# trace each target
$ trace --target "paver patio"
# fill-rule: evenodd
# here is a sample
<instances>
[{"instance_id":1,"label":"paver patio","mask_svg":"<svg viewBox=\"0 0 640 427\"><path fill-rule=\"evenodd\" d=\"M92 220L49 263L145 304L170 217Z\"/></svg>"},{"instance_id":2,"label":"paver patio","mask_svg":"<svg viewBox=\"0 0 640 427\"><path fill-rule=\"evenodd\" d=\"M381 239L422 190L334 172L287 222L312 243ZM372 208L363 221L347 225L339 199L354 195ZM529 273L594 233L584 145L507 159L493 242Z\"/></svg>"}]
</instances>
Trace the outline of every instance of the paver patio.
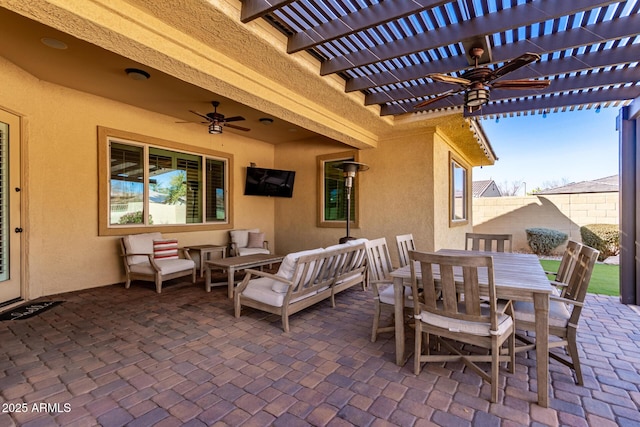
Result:
<instances>
[{"instance_id":1,"label":"paver patio","mask_svg":"<svg viewBox=\"0 0 640 427\"><path fill-rule=\"evenodd\" d=\"M449 426L584 425L603 426L640 426L640 315L631 307L619 304L618 298L588 295L579 335L586 386L575 386L570 370L554 361L550 361L551 407L537 406L534 351L518 355L515 375L502 370L499 403L489 404L489 387L460 363L427 366L418 377L412 373L412 359L403 367L395 366L393 335L383 333L375 344L369 341L373 306L371 292L353 288L337 296L335 309L327 300L291 317L291 333L284 334L278 317L247 308L237 320L223 286L206 293L201 279L196 286L175 279L158 296L147 283L135 282L129 290L117 285L42 298L62 300L66 302L30 319L0 322L0 426L121 426L202 426L206 425L289 426L396 426L444 425ZM26 412L7 413L10 404L26 404Z\"/></svg>"}]
</instances>

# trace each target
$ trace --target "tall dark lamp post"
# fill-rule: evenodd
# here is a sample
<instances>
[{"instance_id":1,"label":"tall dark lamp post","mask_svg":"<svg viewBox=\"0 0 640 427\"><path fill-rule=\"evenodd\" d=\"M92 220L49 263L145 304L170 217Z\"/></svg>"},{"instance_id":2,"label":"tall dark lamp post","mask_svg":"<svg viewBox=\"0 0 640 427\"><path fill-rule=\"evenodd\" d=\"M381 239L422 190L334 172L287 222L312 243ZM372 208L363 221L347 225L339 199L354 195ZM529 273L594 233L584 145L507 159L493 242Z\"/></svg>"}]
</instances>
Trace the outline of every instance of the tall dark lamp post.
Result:
<instances>
[{"instance_id":1,"label":"tall dark lamp post","mask_svg":"<svg viewBox=\"0 0 640 427\"><path fill-rule=\"evenodd\" d=\"M350 236L351 204L351 192L353 185L353 180L358 172L363 172L369 169L369 166L365 164L353 161L345 161L341 164L334 167L342 170L345 181L347 211L346 226L346 236L339 239L339 243L344 243L355 238Z\"/></svg>"}]
</instances>

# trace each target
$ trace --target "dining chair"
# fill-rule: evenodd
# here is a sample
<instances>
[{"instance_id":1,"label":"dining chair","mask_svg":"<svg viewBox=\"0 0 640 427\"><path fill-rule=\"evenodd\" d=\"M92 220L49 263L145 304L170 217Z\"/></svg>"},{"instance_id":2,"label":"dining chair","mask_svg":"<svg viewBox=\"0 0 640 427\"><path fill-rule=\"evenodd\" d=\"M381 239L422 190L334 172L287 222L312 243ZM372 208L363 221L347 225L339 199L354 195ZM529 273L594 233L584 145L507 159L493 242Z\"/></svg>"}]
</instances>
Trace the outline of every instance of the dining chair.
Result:
<instances>
[{"instance_id":1,"label":"dining chair","mask_svg":"<svg viewBox=\"0 0 640 427\"><path fill-rule=\"evenodd\" d=\"M372 329L371 342L376 342L378 333L391 332L395 331L393 320L390 325L380 326L380 320L383 310L394 312L394 294L393 279L389 276L393 269L391 263L387 244L385 238L379 238L365 242L369 277L369 282L374 294L375 309ZM411 298L411 287L407 285L403 289L405 297L404 300L405 308L409 309L413 306L413 302Z\"/></svg>"},{"instance_id":2,"label":"dining chair","mask_svg":"<svg viewBox=\"0 0 640 427\"><path fill-rule=\"evenodd\" d=\"M563 283L564 285L570 277L576 264L576 260L582 246L582 244L573 240L569 240L564 251L557 271L545 271L546 274L554 276L551 283L558 288L561 288Z\"/></svg>"},{"instance_id":3,"label":"dining chair","mask_svg":"<svg viewBox=\"0 0 640 427\"><path fill-rule=\"evenodd\" d=\"M409 261L409 257L408 255L409 251L416 250L416 249L412 233L409 234L399 235L396 236L396 242L398 251L400 268L408 265Z\"/></svg>"},{"instance_id":4,"label":"dining chair","mask_svg":"<svg viewBox=\"0 0 640 427\"><path fill-rule=\"evenodd\" d=\"M577 345L577 331L581 312L584 306L584 302L594 266L599 256L599 251L588 246L583 245L578 253L574 268L561 295L550 295L549 320L549 335L557 338L549 341L549 357L567 366L575 371L577 383L583 386L583 378ZM516 352L527 351L535 347L535 342L528 336L521 335L520 331L535 331L535 311L531 302L518 302L514 302L514 311L517 333L516 338L526 344L517 346ZM568 358L555 352L551 352L551 349L560 347L565 348Z\"/></svg>"},{"instance_id":5,"label":"dining chair","mask_svg":"<svg viewBox=\"0 0 640 427\"><path fill-rule=\"evenodd\" d=\"M483 251L506 252L512 252L512 234L496 234L474 233L466 233L465 238L465 250Z\"/></svg>"},{"instance_id":6,"label":"dining chair","mask_svg":"<svg viewBox=\"0 0 640 427\"><path fill-rule=\"evenodd\" d=\"M410 260L419 262L420 274L415 262L410 263L413 295L420 295L414 302L415 336L414 371L417 376L420 372L422 362L432 362L461 361L491 385L491 402L496 402L498 397L499 365L502 361L510 362L510 372L514 373L515 353L515 330L511 303L507 302L502 313L498 309L492 257L483 255L447 255L409 251ZM480 297L479 277L481 270L487 274L488 307ZM449 342L449 340L489 349L489 353L468 353L458 346ZM432 354L429 343L429 335L435 336L441 349L445 349L450 354ZM490 362L490 371L486 371L476 364L478 362ZM464 293L463 301L458 300L458 292ZM502 349L504 342L508 342L508 349Z\"/></svg>"}]
</instances>

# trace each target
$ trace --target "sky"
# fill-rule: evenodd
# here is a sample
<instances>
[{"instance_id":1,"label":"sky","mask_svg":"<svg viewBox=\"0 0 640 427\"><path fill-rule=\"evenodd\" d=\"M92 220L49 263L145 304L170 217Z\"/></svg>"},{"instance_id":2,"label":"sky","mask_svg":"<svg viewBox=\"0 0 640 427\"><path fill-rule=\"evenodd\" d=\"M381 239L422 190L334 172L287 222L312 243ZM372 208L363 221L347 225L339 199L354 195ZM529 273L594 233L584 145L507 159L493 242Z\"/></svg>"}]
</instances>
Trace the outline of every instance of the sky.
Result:
<instances>
[{"instance_id":1,"label":"sky","mask_svg":"<svg viewBox=\"0 0 640 427\"><path fill-rule=\"evenodd\" d=\"M616 118L621 107L602 108L597 114L595 109L569 112L548 113L544 118L539 114L488 120L481 120L481 123L498 159L493 166L474 167L473 172L473 181L493 179L500 188L507 187L514 188L520 182L527 183L521 185L516 195L524 195L525 186L527 193L537 188L547 188L549 184L564 185L569 183L602 178L618 174L618 134L616 130Z\"/></svg>"}]
</instances>

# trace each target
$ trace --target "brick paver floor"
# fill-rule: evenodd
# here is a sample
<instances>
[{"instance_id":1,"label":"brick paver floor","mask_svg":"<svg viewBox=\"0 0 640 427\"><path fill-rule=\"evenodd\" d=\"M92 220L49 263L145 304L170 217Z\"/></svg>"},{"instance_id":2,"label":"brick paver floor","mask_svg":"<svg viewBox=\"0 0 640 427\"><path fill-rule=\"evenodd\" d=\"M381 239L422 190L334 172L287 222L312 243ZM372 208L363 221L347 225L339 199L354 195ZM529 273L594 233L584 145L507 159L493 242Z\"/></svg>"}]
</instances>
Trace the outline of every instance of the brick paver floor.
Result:
<instances>
[{"instance_id":1,"label":"brick paver floor","mask_svg":"<svg viewBox=\"0 0 640 427\"><path fill-rule=\"evenodd\" d=\"M502 370L499 403L489 403L490 388L460 363L429 364L418 377L412 373L412 359L403 367L395 366L393 335L381 334L376 343L369 342L373 306L371 292L353 288L337 296L337 308L332 308L327 300L291 317L291 333L283 334L278 317L247 308L238 320L222 286L207 294L201 281L196 287L176 280L157 295L147 283L135 282L129 290L117 285L46 297L66 302L30 319L0 322L0 426L203 426L207 425L250 426L422 426L426 425L467 426L565 425L640 426L640 315L629 306L620 305L618 298L589 295L580 326L579 338L586 386L577 386L569 369L551 360L550 408L537 406L534 352L518 354L515 375Z\"/></svg>"}]
</instances>

